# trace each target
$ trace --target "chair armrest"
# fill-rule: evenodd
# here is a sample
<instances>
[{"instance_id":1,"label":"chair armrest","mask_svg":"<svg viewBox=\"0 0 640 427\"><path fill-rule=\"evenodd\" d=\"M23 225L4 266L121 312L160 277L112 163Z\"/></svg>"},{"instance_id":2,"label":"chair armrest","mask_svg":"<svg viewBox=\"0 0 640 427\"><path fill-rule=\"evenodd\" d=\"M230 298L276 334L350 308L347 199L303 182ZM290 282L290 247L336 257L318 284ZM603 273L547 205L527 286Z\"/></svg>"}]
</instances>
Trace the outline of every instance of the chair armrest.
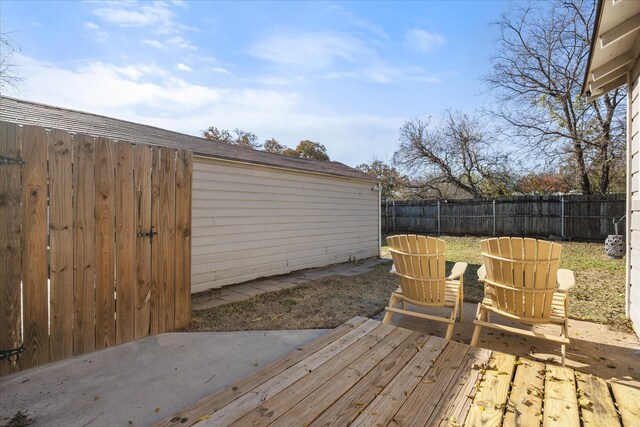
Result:
<instances>
[{"instance_id":1,"label":"chair armrest","mask_svg":"<svg viewBox=\"0 0 640 427\"><path fill-rule=\"evenodd\" d=\"M451 280L459 278L465 274L468 264L463 262L457 262L453 267L451 273L446 279Z\"/></svg>"},{"instance_id":2,"label":"chair armrest","mask_svg":"<svg viewBox=\"0 0 640 427\"><path fill-rule=\"evenodd\" d=\"M573 271L566 269L559 269L557 273L557 282L559 287L558 290L560 292L567 293L575 284L575 277Z\"/></svg>"},{"instance_id":3,"label":"chair armrest","mask_svg":"<svg viewBox=\"0 0 640 427\"><path fill-rule=\"evenodd\" d=\"M396 274L397 270L396 272L395 264L392 264L391 268L389 272L389 274Z\"/></svg>"},{"instance_id":4,"label":"chair armrest","mask_svg":"<svg viewBox=\"0 0 640 427\"><path fill-rule=\"evenodd\" d=\"M483 283L486 277L486 268L484 264L482 264L480 268L477 271L478 281Z\"/></svg>"}]
</instances>

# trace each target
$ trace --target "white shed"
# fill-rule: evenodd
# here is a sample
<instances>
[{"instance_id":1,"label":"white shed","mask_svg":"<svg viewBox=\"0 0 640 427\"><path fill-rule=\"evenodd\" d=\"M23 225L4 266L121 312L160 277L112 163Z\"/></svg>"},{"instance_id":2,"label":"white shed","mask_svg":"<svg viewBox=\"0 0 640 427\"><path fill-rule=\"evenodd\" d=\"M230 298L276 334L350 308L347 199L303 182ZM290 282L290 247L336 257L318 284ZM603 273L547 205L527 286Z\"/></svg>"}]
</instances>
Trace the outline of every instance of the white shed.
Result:
<instances>
[{"instance_id":1,"label":"white shed","mask_svg":"<svg viewBox=\"0 0 640 427\"><path fill-rule=\"evenodd\" d=\"M147 143L153 145L192 150L194 154L192 185L192 293L253 279L379 255L380 241L379 189L375 179L342 163L305 160L217 143L196 137L148 126L82 112L4 97L0 97L0 120L60 129L100 137Z\"/></svg>"},{"instance_id":2,"label":"white shed","mask_svg":"<svg viewBox=\"0 0 640 427\"><path fill-rule=\"evenodd\" d=\"M626 228L627 261L626 314L631 320L635 331L640 337L640 132L640 84L640 2L635 0L599 0L589 59L583 87L583 94L591 100L622 86L627 85L628 94L627 99L627 201Z\"/></svg>"}]
</instances>

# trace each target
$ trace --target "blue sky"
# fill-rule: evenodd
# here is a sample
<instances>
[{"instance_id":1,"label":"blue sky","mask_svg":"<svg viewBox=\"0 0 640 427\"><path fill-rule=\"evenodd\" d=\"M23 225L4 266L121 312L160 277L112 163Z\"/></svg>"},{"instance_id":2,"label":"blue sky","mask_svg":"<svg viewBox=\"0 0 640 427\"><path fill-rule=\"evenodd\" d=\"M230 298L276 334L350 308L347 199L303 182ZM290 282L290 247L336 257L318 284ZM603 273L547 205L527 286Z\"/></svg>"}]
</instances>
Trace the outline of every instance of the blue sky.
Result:
<instances>
[{"instance_id":1,"label":"blue sky","mask_svg":"<svg viewBox=\"0 0 640 427\"><path fill-rule=\"evenodd\" d=\"M121 118L196 135L209 126L253 131L261 142L272 137L291 147L304 138L324 143L331 158L353 166L376 158L389 161L397 146L400 126L409 118L437 115L449 108L469 111L481 106L487 97L480 77L488 70L496 36L492 22L511 5L507 2L456 1L438 2L186 2L180 1L128 2L38 2L1 0L0 17L3 32L10 32L21 51L12 58L23 78L18 92L5 95Z\"/></svg>"}]
</instances>

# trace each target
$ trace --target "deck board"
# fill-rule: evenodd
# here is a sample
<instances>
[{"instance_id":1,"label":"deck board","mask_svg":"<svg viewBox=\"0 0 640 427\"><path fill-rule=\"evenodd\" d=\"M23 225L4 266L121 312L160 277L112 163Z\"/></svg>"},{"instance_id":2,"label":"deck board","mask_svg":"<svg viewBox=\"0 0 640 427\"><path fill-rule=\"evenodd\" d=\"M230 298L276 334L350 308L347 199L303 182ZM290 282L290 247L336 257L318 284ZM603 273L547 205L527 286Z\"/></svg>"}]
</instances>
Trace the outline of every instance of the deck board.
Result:
<instances>
[{"instance_id":1,"label":"deck board","mask_svg":"<svg viewBox=\"0 0 640 427\"><path fill-rule=\"evenodd\" d=\"M611 388L619 409L623 425L628 426L636 426L640 425L640 389L615 382L611 382Z\"/></svg>"},{"instance_id":2,"label":"deck board","mask_svg":"<svg viewBox=\"0 0 640 427\"><path fill-rule=\"evenodd\" d=\"M272 398L261 403L259 407L243 417L237 420L238 424L245 426L255 426L268 425L277 420L286 413L291 413L293 408L301 405L297 404L318 389L326 384L323 389L331 389L339 383L335 378L339 373L353 363L363 358L367 352L377 347L381 342L383 347L388 343L384 340L393 332L391 339L401 341L409 335L409 331L399 335L397 329L387 325L381 324L374 330L310 373Z\"/></svg>"},{"instance_id":3,"label":"deck board","mask_svg":"<svg viewBox=\"0 0 640 427\"><path fill-rule=\"evenodd\" d=\"M544 363L534 361L522 358L517 361L517 368L509 398L503 423L506 426L514 425L525 426L540 426L543 404L545 369Z\"/></svg>"},{"instance_id":4,"label":"deck board","mask_svg":"<svg viewBox=\"0 0 640 427\"><path fill-rule=\"evenodd\" d=\"M389 384L363 412L359 417L355 419L351 426L356 427L366 427L380 425L385 425L390 422L394 415L420 381L426 381L426 374L442 353L447 344L447 340L431 338L418 352L411 361Z\"/></svg>"},{"instance_id":5,"label":"deck board","mask_svg":"<svg viewBox=\"0 0 640 427\"><path fill-rule=\"evenodd\" d=\"M478 384L478 390L465 421L465 426L500 426L502 423L502 418L505 412L511 380L516 366L516 357L511 355L497 352L494 351L487 365L482 368L482 376Z\"/></svg>"},{"instance_id":6,"label":"deck board","mask_svg":"<svg viewBox=\"0 0 640 427\"><path fill-rule=\"evenodd\" d=\"M592 375L579 372L575 372L577 387L578 402L584 425L588 426L611 427L616 427L620 425L613 400L609 393L609 389L605 380Z\"/></svg>"},{"instance_id":7,"label":"deck board","mask_svg":"<svg viewBox=\"0 0 640 427\"><path fill-rule=\"evenodd\" d=\"M423 380L419 382L398 412L393 417L388 425L395 426L415 426L420 424L420 420L427 420L436 408L437 403L443 392L452 381L458 370L451 367L464 366L464 362L469 359L468 354L472 348L454 341L450 341L445 350L436 361ZM429 404L425 404L425 402L433 402Z\"/></svg>"},{"instance_id":8,"label":"deck board","mask_svg":"<svg viewBox=\"0 0 640 427\"><path fill-rule=\"evenodd\" d=\"M411 331L402 331L405 333L391 335L370 350L332 378L328 386L317 389L290 410L274 424L280 426L307 425L314 420L361 379L365 375L384 360L394 348L399 345L410 335Z\"/></svg>"},{"instance_id":9,"label":"deck board","mask_svg":"<svg viewBox=\"0 0 640 427\"><path fill-rule=\"evenodd\" d=\"M455 426L466 425L501 426L580 425L580 419L585 425L640 426L640 389L602 379L551 364L547 364L425 335L375 321L358 317L257 372L173 415L158 425L163 426L225 426L229 425L312 426Z\"/></svg>"},{"instance_id":10,"label":"deck board","mask_svg":"<svg viewBox=\"0 0 640 427\"><path fill-rule=\"evenodd\" d=\"M574 426L580 426L580 417L576 389L574 372L570 368L553 365L547 365L546 369L544 403L544 417L543 422L544 426L565 426L569 427Z\"/></svg>"},{"instance_id":11,"label":"deck board","mask_svg":"<svg viewBox=\"0 0 640 427\"><path fill-rule=\"evenodd\" d=\"M347 426L376 398L380 391L386 387L393 378L399 373L425 344L430 337L414 332L383 361L371 371L357 384L346 393L309 425L309 427L324 427L328 426L341 427Z\"/></svg>"}]
</instances>

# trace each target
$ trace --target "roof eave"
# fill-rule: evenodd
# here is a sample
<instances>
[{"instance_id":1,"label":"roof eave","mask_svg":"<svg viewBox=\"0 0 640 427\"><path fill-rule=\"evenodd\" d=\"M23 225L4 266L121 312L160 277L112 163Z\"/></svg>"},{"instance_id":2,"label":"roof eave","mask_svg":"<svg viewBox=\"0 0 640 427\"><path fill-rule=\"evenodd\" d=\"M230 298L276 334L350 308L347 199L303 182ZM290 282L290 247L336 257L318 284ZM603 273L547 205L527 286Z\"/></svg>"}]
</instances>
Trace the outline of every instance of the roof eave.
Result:
<instances>
[{"instance_id":1,"label":"roof eave","mask_svg":"<svg viewBox=\"0 0 640 427\"><path fill-rule=\"evenodd\" d=\"M589 55L584 77L583 82L581 94L583 96L588 96L586 92L589 92L588 86L589 76L591 69L592 59L597 45L597 41L599 33L602 13L604 6L604 0L598 0L596 7L596 16L594 30L592 36L590 47Z\"/></svg>"}]
</instances>

